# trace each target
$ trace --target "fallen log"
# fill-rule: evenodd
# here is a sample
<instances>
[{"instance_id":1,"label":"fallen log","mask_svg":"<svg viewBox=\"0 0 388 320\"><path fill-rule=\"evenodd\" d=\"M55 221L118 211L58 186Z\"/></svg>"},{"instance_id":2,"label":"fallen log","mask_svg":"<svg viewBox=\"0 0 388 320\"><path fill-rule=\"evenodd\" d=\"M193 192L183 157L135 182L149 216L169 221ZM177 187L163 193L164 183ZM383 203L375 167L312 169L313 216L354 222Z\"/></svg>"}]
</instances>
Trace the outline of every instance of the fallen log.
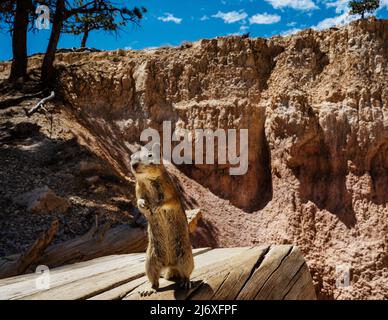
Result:
<instances>
[{"instance_id":1,"label":"fallen log","mask_svg":"<svg viewBox=\"0 0 388 320\"><path fill-rule=\"evenodd\" d=\"M51 268L62 265L77 262L88 260L103 256L115 254L134 253L145 252L147 245L147 237L146 228L134 228L127 225L122 225L112 228L105 224L99 227L95 226L86 234L80 237L61 243L48 247L41 258L37 262L38 264L45 265ZM193 210L187 210L186 213L188 219L190 233L194 231L198 220L203 216L198 208Z\"/></svg>"},{"instance_id":2,"label":"fallen log","mask_svg":"<svg viewBox=\"0 0 388 320\"><path fill-rule=\"evenodd\" d=\"M97 229L94 228L84 235L49 247L44 253L37 263L41 265L45 265L51 268L71 263L83 261L107 255L127 253L133 253L145 251L147 244L147 236L145 228L133 228L128 225L120 225L107 230L105 225Z\"/></svg>"},{"instance_id":3,"label":"fallen log","mask_svg":"<svg viewBox=\"0 0 388 320\"><path fill-rule=\"evenodd\" d=\"M54 220L48 230L41 234L39 238L35 242L25 253L11 257L8 261L5 258L0 266L0 278L10 277L24 273L28 269L30 265L34 264L41 256L46 248L52 241L54 237L58 230L59 223L58 220Z\"/></svg>"},{"instance_id":4,"label":"fallen log","mask_svg":"<svg viewBox=\"0 0 388 320\"><path fill-rule=\"evenodd\" d=\"M23 274L30 265L30 270L39 265L44 265L50 268L61 266L66 264L84 261L108 255L145 252L147 245L147 235L146 228L142 227L133 228L128 225L121 225L111 228L109 224L100 226L94 225L89 232L79 237L57 244L49 246L44 252L42 251L40 257L35 257L35 259L31 260L27 267L19 271L15 270L12 275ZM198 221L202 216L200 209L186 210L190 233L194 232ZM0 264L0 279L11 276L11 273L2 273Z\"/></svg>"},{"instance_id":5,"label":"fallen log","mask_svg":"<svg viewBox=\"0 0 388 320\"><path fill-rule=\"evenodd\" d=\"M160 279L160 287L157 293L147 297L143 297L138 293L148 289L149 284L145 276L139 279L140 284L122 299L137 300L147 299L158 300L277 300L314 300L316 296L312 278L306 263L300 251L296 246L286 245L277 245L275 246L264 246L248 248L233 248L224 250L236 250L231 253L226 251L227 259L220 254L209 252L202 254L210 256L206 259L198 257L197 266L192 275L194 287L189 290L181 290L178 285L164 279ZM213 257L214 253L218 256Z\"/></svg>"},{"instance_id":6,"label":"fallen log","mask_svg":"<svg viewBox=\"0 0 388 320\"><path fill-rule=\"evenodd\" d=\"M31 274L0 280L0 299L27 299L31 300L52 299L89 299L96 300L119 299L146 299L199 300L203 299L212 300L251 300L255 299L272 300L297 300L316 299L313 281L306 263L300 251L296 246L288 245L264 245L259 247L221 248L215 249L205 248L193 250L195 267L191 276L194 286L189 289L180 288L179 284L161 278L159 291L147 297L143 297L138 293L150 288L150 284L144 273L145 269L145 253L134 254L114 255L65 266L50 271L50 289L40 289L35 286L35 281L39 275Z\"/></svg>"}]
</instances>

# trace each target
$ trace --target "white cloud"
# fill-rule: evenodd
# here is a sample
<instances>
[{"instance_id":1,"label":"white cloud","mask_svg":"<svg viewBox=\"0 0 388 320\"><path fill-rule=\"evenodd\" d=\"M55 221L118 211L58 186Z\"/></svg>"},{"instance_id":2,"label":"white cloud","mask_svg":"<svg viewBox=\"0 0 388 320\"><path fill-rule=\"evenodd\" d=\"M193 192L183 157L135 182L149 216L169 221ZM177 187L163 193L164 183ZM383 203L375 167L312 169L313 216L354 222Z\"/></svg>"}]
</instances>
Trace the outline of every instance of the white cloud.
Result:
<instances>
[{"instance_id":1,"label":"white cloud","mask_svg":"<svg viewBox=\"0 0 388 320\"><path fill-rule=\"evenodd\" d=\"M380 0L380 6L378 10L380 10L384 8L386 8L388 11L388 0Z\"/></svg>"},{"instance_id":2,"label":"white cloud","mask_svg":"<svg viewBox=\"0 0 388 320\"><path fill-rule=\"evenodd\" d=\"M313 0L264 0L270 3L275 9L279 9L283 8L288 7L298 10L307 10L318 9L318 7L314 2Z\"/></svg>"},{"instance_id":3,"label":"white cloud","mask_svg":"<svg viewBox=\"0 0 388 320\"><path fill-rule=\"evenodd\" d=\"M241 34L242 33L246 32L249 28L247 25L241 25L239 31L240 29Z\"/></svg>"},{"instance_id":4,"label":"white cloud","mask_svg":"<svg viewBox=\"0 0 388 320\"><path fill-rule=\"evenodd\" d=\"M335 26L342 26L351 22L352 21L359 19L358 15L351 15L350 16L348 12L346 12L338 16L330 18L327 18L318 23L319 24L311 28L318 30L326 29Z\"/></svg>"},{"instance_id":5,"label":"white cloud","mask_svg":"<svg viewBox=\"0 0 388 320\"><path fill-rule=\"evenodd\" d=\"M261 14L257 14L250 17L249 20L250 24L271 24L279 22L281 19L281 17L279 15L275 14L270 14L265 13Z\"/></svg>"},{"instance_id":6,"label":"white cloud","mask_svg":"<svg viewBox=\"0 0 388 320\"><path fill-rule=\"evenodd\" d=\"M336 13L340 13L347 12L348 10L348 6L349 0L324 0L325 4L327 8L335 8Z\"/></svg>"},{"instance_id":7,"label":"white cloud","mask_svg":"<svg viewBox=\"0 0 388 320\"><path fill-rule=\"evenodd\" d=\"M335 12L337 13L341 13L348 12L349 10L349 8L348 3L349 5L349 0L322 0L325 4L327 8L335 8ZM388 9L388 0L380 0L380 7L376 10L378 11L384 8L384 7Z\"/></svg>"},{"instance_id":8,"label":"white cloud","mask_svg":"<svg viewBox=\"0 0 388 320\"><path fill-rule=\"evenodd\" d=\"M231 33L226 34L226 36L241 36L247 33L248 31L249 33L249 26L242 24L239 29L239 31Z\"/></svg>"},{"instance_id":9,"label":"white cloud","mask_svg":"<svg viewBox=\"0 0 388 320\"><path fill-rule=\"evenodd\" d=\"M143 48L143 50L155 50L159 48L160 47L154 46L151 46Z\"/></svg>"},{"instance_id":10,"label":"white cloud","mask_svg":"<svg viewBox=\"0 0 388 320\"><path fill-rule=\"evenodd\" d=\"M173 14L169 13L165 13L164 16L158 17L158 20L160 20L164 22L173 22L177 24L179 24L183 21L181 20L183 19L175 17Z\"/></svg>"},{"instance_id":11,"label":"white cloud","mask_svg":"<svg viewBox=\"0 0 388 320\"><path fill-rule=\"evenodd\" d=\"M209 17L207 15L204 15L198 20L203 21L209 20Z\"/></svg>"},{"instance_id":12,"label":"white cloud","mask_svg":"<svg viewBox=\"0 0 388 320\"><path fill-rule=\"evenodd\" d=\"M298 22L290 22L285 25L289 27L294 27L297 23Z\"/></svg>"},{"instance_id":13,"label":"white cloud","mask_svg":"<svg viewBox=\"0 0 388 320\"><path fill-rule=\"evenodd\" d=\"M247 14L247 13L241 10L240 11L236 11L224 12L218 11L218 13L213 15L212 16L212 17L221 19L226 23L231 24L229 23L233 23L246 19L248 15Z\"/></svg>"},{"instance_id":14,"label":"white cloud","mask_svg":"<svg viewBox=\"0 0 388 320\"><path fill-rule=\"evenodd\" d=\"M280 34L283 36L288 36L296 33L302 30L298 28L292 28L290 29L285 31Z\"/></svg>"},{"instance_id":15,"label":"white cloud","mask_svg":"<svg viewBox=\"0 0 388 320\"><path fill-rule=\"evenodd\" d=\"M325 4L328 8L333 7L335 8L336 13L342 13L335 17L327 18L323 20L313 27L311 28L318 30L326 29L335 26L342 26L358 19L359 19L359 15L349 15L350 9L348 5L348 0L324 0ZM383 7L388 7L388 0L380 0L380 6L379 11ZM373 15L368 12L365 16L367 17Z\"/></svg>"}]
</instances>

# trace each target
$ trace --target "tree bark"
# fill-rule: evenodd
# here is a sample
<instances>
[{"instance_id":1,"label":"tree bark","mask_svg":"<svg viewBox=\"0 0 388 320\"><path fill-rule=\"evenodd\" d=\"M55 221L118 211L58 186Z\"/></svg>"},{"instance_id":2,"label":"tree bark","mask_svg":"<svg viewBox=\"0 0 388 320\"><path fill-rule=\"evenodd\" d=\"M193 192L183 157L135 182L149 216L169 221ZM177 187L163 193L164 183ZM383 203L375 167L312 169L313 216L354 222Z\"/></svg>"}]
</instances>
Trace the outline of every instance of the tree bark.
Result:
<instances>
[{"instance_id":1,"label":"tree bark","mask_svg":"<svg viewBox=\"0 0 388 320\"><path fill-rule=\"evenodd\" d=\"M60 36L64 18L65 4L65 0L56 0L56 9L53 22L53 26L48 45L43 61L41 72L41 78L42 82L47 83L53 78L54 70L54 65L55 55Z\"/></svg>"},{"instance_id":2,"label":"tree bark","mask_svg":"<svg viewBox=\"0 0 388 320\"><path fill-rule=\"evenodd\" d=\"M87 38L88 40L89 30L87 26L84 31L83 36L81 43L81 48L85 48L86 46Z\"/></svg>"},{"instance_id":3,"label":"tree bark","mask_svg":"<svg viewBox=\"0 0 388 320\"><path fill-rule=\"evenodd\" d=\"M29 19L29 11L32 6L32 0L16 0L16 11L15 15L13 32L12 37L12 41L13 59L11 67L10 78L9 76L10 81L15 81L22 77L24 80L27 76L27 31Z\"/></svg>"}]
</instances>

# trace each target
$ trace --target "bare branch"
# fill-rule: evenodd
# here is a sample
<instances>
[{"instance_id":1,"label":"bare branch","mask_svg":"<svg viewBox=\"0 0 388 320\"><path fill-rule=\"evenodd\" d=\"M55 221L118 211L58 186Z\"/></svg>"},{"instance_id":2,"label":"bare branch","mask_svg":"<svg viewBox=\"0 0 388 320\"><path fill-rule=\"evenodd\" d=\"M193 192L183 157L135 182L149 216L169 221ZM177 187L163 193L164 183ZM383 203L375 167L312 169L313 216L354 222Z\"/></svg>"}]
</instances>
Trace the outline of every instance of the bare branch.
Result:
<instances>
[{"instance_id":1,"label":"bare branch","mask_svg":"<svg viewBox=\"0 0 388 320\"><path fill-rule=\"evenodd\" d=\"M44 105L46 102L51 100L54 99L55 95L55 92L53 91L51 91L51 94L47 97L44 98L37 103L32 109L28 110L25 109L26 115L29 116L30 116L36 112L41 108L43 108L45 111Z\"/></svg>"}]
</instances>

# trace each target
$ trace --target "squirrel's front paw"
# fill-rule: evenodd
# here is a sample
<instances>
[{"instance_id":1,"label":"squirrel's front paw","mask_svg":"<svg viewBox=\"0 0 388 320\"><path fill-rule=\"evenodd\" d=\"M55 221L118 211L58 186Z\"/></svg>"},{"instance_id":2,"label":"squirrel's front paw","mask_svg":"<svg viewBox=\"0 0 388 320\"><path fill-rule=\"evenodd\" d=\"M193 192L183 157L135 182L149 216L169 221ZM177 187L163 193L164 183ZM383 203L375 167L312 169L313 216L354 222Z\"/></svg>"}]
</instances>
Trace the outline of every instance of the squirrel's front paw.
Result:
<instances>
[{"instance_id":1,"label":"squirrel's front paw","mask_svg":"<svg viewBox=\"0 0 388 320\"><path fill-rule=\"evenodd\" d=\"M137 205L139 209L146 217L147 218L151 213L150 209L145 199L141 198L137 200Z\"/></svg>"},{"instance_id":2,"label":"squirrel's front paw","mask_svg":"<svg viewBox=\"0 0 388 320\"><path fill-rule=\"evenodd\" d=\"M147 207L145 199L141 199L143 198L137 200L137 204L138 208L145 209L149 208Z\"/></svg>"}]
</instances>

